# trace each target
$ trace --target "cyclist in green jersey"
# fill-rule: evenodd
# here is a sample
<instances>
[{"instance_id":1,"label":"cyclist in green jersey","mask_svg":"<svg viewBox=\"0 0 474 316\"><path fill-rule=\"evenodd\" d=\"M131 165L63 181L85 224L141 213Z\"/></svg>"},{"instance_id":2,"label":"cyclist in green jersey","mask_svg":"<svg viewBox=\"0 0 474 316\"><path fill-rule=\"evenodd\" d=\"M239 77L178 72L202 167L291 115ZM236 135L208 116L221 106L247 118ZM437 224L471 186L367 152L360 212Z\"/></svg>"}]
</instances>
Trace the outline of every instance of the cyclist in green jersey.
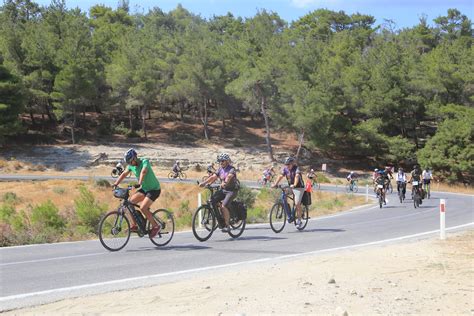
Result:
<instances>
[{"instance_id":1,"label":"cyclist in green jersey","mask_svg":"<svg viewBox=\"0 0 474 316\"><path fill-rule=\"evenodd\" d=\"M140 209L152 225L152 228L149 234L151 238L155 237L161 228L159 224L154 219L150 211L151 204L160 196L161 190L161 186L152 169L149 160L145 158L137 158L137 152L132 148L127 151L125 155L125 160L128 165L126 171L123 172L113 185L114 187L119 185L122 180L131 172L138 178L138 184L134 187L138 189L130 198L129 201L135 204L140 204ZM133 218L131 218L132 224L131 231L135 231L139 229Z\"/></svg>"}]
</instances>

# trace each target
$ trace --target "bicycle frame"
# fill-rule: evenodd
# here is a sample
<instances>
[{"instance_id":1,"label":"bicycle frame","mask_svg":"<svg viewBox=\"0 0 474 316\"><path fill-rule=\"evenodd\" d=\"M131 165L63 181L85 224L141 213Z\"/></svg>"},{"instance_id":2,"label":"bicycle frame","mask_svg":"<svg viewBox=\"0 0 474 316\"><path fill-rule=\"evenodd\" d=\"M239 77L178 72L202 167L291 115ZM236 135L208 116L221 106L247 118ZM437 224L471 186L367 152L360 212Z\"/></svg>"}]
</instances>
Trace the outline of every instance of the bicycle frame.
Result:
<instances>
[{"instance_id":1,"label":"bicycle frame","mask_svg":"<svg viewBox=\"0 0 474 316\"><path fill-rule=\"evenodd\" d=\"M294 219L295 217L296 209L294 201L294 197L290 196L287 194L285 189L283 188L281 188L282 192L280 196L280 200L282 203L286 213L289 219ZM293 201L291 209L288 209L289 205L288 200L289 199Z\"/></svg>"},{"instance_id":2,"label":"bicycle frame","mask_svg":"<svg viewBox=\"0 0 474 316\"><path fill-rule=\"evenodd\" d=\"M212 202L212 197L217 190L219 188L209 185L205 188L209 190L210 194L209 198L207 200L205 205L207 205L211 211L214 217L216 218L218 226L221 226L222 223L224 223L224 218L222 214L221 208L220 206L221 202L216 203L216 207L215 208ZM218 227L213 227L214 230Z\"/></svg>"}]
</instances>

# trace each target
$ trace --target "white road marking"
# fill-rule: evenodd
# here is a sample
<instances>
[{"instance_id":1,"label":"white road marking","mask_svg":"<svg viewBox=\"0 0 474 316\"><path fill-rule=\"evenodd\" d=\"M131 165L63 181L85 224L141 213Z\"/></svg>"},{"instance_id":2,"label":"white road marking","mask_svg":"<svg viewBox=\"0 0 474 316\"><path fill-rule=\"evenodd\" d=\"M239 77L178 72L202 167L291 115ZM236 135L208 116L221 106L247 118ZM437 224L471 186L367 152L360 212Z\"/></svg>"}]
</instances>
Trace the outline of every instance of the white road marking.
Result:
<instances>
[{"instance_id":1,"label":"white road marking","mask_svg":"<svg viewBox=\"0 0 474 316\"><path fill-rule=\"evenodd\" d=\"M382 244L412 238L423 236L440 232L438 230L431 231L382 240L354 245L333 248L288 255L286 255L275 257L258 259L226 264L205 267L201 268L178 271L145 276L128 278L110 281L75 286L28 293L8 296L4 297L0 297L0 302L3 302L31 297L50 294L66 292L76 290L92 288L101 286L117 284L129 282L167 277L168 276L175 276L189 273L193 273L230 267L239 265L259 263L285 259L311 255L322 253L337 251ZM445 229L448 231L466 227L474 225L474 221L470 223L452 227Z\"/></svg>"}]
</instances>

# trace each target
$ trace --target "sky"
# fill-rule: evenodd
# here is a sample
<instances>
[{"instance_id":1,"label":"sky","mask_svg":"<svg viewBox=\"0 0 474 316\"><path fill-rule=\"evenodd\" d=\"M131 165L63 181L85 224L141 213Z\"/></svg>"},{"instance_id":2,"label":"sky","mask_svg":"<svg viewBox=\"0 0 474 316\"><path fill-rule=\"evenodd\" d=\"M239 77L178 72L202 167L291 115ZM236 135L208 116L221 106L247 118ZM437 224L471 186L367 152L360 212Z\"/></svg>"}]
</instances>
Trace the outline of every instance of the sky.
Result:
<instances>
[{"instance_id":1,"label":"sky","mask_svg":"<svg viewBox=\"0 0 474 316\"><path fill-rule=\"evenodd\" d=\"M448 8L456 8L466 15L472 22L474 13L474 0L129 0L131 12L141 12L146 13L150 8L158 7L167 13L180 4L186 9L205 18L209 18L215 15L224 15L230 12L235 16L245 17L252 17L260 10L264 9L268 11L276 12L282 18L288 22L294 21L308 13L319 8L324 8L336 11L344 10L348 15L356 12L373 15L376 19L376 25L383 24L385 19L394 21L397 28L411 27L418 24L420 16L426 15L428 22L441 15L446 16ZM116 9L119 0L66 0L67 8L73 8L78 7L87 12L90 7L97 4L102 4ZM45 6L50 4L51 0L36 0L35 2Z\"/></svg>"}]
</instances>

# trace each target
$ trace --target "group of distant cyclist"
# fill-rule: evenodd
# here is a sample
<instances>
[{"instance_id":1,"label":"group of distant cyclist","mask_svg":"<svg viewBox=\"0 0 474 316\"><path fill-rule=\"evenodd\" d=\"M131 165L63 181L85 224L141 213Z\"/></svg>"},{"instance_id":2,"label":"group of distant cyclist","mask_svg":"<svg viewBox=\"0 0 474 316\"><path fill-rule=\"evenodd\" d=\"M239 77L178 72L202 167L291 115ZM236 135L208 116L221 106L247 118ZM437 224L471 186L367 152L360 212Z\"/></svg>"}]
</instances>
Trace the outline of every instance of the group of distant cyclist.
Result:
<instances>
[{"instance_id":1,"label":"group of distant cyclist","mask_svg":"<svg viewBox=\"0 0 474 316\"><path fill-rule=\"evenodd\" d=\"M419 165L414 165L412 171L408 174L409 178L402 167L398 168L395 178L397 185L397 191L401 202L405 199L407 182L412 184L412 197L416 207L422 204L422 200L427 196L430 197L430 184L433 179L432 170L428 167L422 171ZM394 168L391 166L387 166L380 170L376 168L373 173L372 178L374 189L381 203L386 204L386 192L392 192L391 182L394 178L393 172Z\"/></svg>"}]
</instances>

